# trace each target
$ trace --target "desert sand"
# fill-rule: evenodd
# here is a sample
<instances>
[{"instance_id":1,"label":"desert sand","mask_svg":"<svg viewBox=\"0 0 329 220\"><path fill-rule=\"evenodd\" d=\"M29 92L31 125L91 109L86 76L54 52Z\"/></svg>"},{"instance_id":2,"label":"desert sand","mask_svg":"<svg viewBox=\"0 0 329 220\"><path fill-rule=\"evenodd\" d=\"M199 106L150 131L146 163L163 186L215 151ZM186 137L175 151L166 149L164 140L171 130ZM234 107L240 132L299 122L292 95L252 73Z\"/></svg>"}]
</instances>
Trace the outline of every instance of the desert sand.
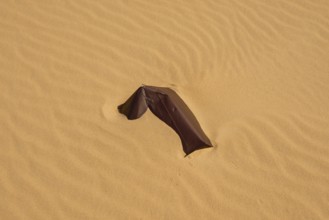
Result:
<instances>
[{"instance_id":1,"label":"desert sand","mask_svg":"<svg viewBox=\"0 0 329 220\"><path fill-rule=\"evenodd\" d=\"M329 1L320 0L263 1L259 0L151 1L134 0L114 1L17 1L7 0L0 3L0 219L7 220L70 219L197 219L329 219ZM185 158L179 138L174 131L148 111L141 119L130 121L117 112L117 106L122 103L142 84L169 87L179 94L190 108L215 147L197 151Z\"/></svg>"}]
</instances>

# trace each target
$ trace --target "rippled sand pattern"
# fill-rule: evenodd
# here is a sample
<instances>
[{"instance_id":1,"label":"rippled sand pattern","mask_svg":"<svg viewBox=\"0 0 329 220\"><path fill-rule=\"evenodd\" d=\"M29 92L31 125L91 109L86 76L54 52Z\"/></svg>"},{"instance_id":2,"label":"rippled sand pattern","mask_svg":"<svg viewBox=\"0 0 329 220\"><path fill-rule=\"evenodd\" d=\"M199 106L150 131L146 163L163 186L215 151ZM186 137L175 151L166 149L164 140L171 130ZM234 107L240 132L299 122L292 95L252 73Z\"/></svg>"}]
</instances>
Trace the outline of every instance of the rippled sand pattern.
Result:
<instances>
[{"instance_id":1,"label":"rippled sand pattern","mask_svg":"<svg viewBox=\"0 0 329 220\"><path fill-rule=\"evenodd\" d=\"M329 219L329 2L324 0L263 1L259 0L152 1L146 0L102 1L17 1L9 0L0 2L0 220L87 219L299 219ZM215 147L198 151L185 158L178 136L167 126L148 112L139 120L129 121L115 110L141 84L171 87L183 98L194 113Z\"/></svg>"}]
</instances>

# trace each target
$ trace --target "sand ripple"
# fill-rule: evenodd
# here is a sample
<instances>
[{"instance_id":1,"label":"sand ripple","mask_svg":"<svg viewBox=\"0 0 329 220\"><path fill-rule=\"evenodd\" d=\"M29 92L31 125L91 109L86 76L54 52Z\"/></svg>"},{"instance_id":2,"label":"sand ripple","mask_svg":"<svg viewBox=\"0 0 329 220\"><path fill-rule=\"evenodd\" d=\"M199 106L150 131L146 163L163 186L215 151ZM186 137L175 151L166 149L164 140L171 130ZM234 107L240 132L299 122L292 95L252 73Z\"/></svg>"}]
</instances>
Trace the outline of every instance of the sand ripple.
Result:
<instances>
[{"instance_id":1,"label":"sand ripple","mask_svg":"<svg viewBox=\"0 0 329 220\"><path fill-rule=\"evenodd\" d=\"M329 49L329 5L327 1L280 1L265 2L257 0L237 1L144 1L140 0L122 1L90 1L82 0L51 3L40 1L8 1L0 3L0 92L0 141L2 145L0 157L0 219L246 219L329 219L329 115L328 111L329 77L328 53ZM116 106L121 103L141 84L150 84L172 87L188 103L215 147L194 153L185 159L177 134L148 112L139 120L128 121L116 111Z\"/></svg>"}]
</instances>

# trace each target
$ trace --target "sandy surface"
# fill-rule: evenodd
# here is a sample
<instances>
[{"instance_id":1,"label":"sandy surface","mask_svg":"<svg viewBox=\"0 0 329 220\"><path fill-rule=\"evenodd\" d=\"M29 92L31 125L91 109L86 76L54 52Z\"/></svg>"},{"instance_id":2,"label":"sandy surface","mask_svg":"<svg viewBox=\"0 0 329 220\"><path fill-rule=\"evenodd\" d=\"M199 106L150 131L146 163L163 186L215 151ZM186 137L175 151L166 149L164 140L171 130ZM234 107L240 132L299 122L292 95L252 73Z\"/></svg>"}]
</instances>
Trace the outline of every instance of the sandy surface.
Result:
<instances>
[{"instance_id":1,"label":"sandy surface","mask_svg":"<svg viewBox=\"0 0 329 220\"><path fill-rule=\"evenodd\" d=\"M0 2L0 219L8 220L15 219L42 220L51 219L238 219L329 219L329 1L319 0L263 1L259 0L151 1L134 0L114 1L8 1ZM141 84L171 87L186 101L215 147L195 152L185 159L178 135L148 111L140 120L130 121L116 111L116 107L127 99Z\"/></svg>"}]
</instances>

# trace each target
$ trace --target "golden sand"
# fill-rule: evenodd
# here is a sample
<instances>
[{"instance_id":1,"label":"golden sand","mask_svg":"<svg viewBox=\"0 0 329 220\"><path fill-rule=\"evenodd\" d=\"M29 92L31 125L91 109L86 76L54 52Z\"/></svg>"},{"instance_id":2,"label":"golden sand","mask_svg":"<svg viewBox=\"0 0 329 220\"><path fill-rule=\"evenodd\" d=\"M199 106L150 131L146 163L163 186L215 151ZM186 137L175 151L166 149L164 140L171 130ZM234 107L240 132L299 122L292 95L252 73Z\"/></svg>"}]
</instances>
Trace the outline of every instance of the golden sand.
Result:
<instances>
[{"instance_id":1,"label":"golden sand","mask_svg":"<svg viewBox=\"0 0 329 220\"><path fill-rule=\"evenodd\" d=\"M151 1L136 0L114 1L7 1L0 2L0 220L87 219L274 219L329 219L329 1L320 0L263 1L259 0ZM180 95L192 110L215 147L198 151L185 158L178 135L148 111L140 120L129 121L115 109L142 84L171 87Z\"/></svg>"}]
</instances>

